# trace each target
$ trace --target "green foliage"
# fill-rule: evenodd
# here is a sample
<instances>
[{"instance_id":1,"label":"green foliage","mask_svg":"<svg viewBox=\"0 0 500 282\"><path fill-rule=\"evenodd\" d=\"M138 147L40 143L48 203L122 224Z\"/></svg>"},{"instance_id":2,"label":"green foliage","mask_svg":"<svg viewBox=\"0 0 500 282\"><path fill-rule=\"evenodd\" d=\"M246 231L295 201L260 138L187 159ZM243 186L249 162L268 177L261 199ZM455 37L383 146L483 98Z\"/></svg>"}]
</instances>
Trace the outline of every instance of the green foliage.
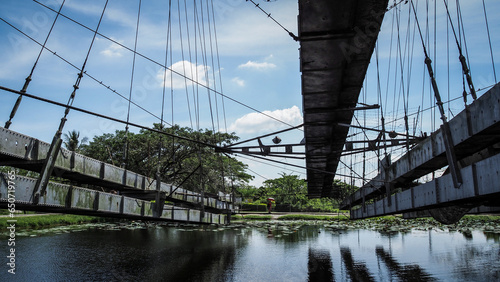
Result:
<instances>
[{"instance_id":1,"label":"green foliage","mask_svg":"<svg viewBox=\"0 0 500 282\"><path fill-rule=\"evenodd\" d=\"M333 189L332 198L340 201L344 199L351 194L358 190L358 187L350 185L338 179L334 179L333 184Z\"/></svg>"},{"instance_id":2,"label":"green foliage","mask_svg":"<svg viewBox=\"0 0 500 282\"><path fill-rule=\"evenodd\" d=\"M252 202L255 198L255 200L259 197L258 192L259 194L259 189L257 189L253 186L245 184L243 184L238 187L236 187L235 192L238 196L240 196L246 200L250 202Z\"/></svg>"},{"instance_id":3,"label":"green foliage","mask_svg":"<svg viewBox=\"0 0 500 282\"><path fill-rule=\"evenodd\" d=\"M108 133L96 137L87 145L82 145L82 153L90 157L119 166L125 167L129 170L154 178L158 168L162 181L176 185L181 185L190 190L200 190L203 183L205 191L215 193L227 187L234 185L238 186L248 183L253 177L245 172L247 165L223 154L217 154L210 146L203 146L188 140L195 140L210 145L227 144L240 139L233 133L229 134L205 130L195 131L189 128L176 125L171 127L163 127L159 124L154 124L155 129L177 137L173 137L147 130L142 130L138 133L133 133L122 130L117 131L113 134Z\"/></svg>"},{"instance_id":4,"label":"green foliage","mask_svg":"<svg viewBox=\"0 0 500 282\"><path fill-rule=\"evenodd\" d=\"M466 222L470 221L489 222L493 222L500 223L500 216L498 215L465 215L461 220L461 221Z\"/></svg>"},{"instance_id":5,"label":"green foliage","mask_svg":"<svg viewBox=\"0 0 500 282\"><path fill-rule=\"evenodd\" d=\"M270 220L273 218L269 215L245 215L237 214L239 215L234 215L232 216L232 220Z\"/></svg>"},{"instance_id":6,"label":"green foliage","mask_svg":"<svg viewBox=\"0 0 500 282\"><path fill-rule=\"evenodd\" d=\"M267 211L267 206L266 204L254 203L245 203L241 205L241 209L244 211Z\"/></svg>"},{"instance_id":7,"label":"green foliage","mask_svg":"<svg viewBox=\"0 0 500 282\"><path fill-rule=\"evenodd\" d=\"M80 140L80 132L75 131L77 130L71 130L73 131L69 131L66 135L66 132L63 136L63 142L67 150L73 151L80 152L83 145L88 141L88 137L85 137Z\"/></svg>"},{"instance_id":8,"label":"green foliage","mask_svg":"<svg viewBox=\"0 0 500 282\"><path fill-rule=\"evenodd\" d=\"M290 215L285 215L278 218L278 220L315 220L332 221L343 220L347 220L345 217L335 216L318 215L300 214L288 214Z\"/></svg>"},{"instance_id":9,"label":"green foliage","mask_svg":"<svg viewBox=\"0 0 500 282\"><path fill-rule=\"evenodd\" d=\"M249 187L243 187L237 190L246 200L250 202L266 204L269 197L274 198L277 205L288 205L295 210L315 212L337 212L339 198L330 198L308 199L307 194L307 184L305 180L296 175L290 175L282 173L279 178L266 180L263 187L257 189L253 189ZM342 199L346 196L355 191L356 187L349 185L338 180L334 180L333 184L335 193Z\"/></svg>"},{"instance_id":10,"label":"green foliage","mask_svg":"<svg viewBox=\"0 0 500 282\"><path fill-rule=\"evenodd\" d=\"M317 198L315 199L309 199L307 203L302 206L302 210L304 211L315 212L338 212L338 208L334 208L337 206L337 201L329 198Z\"/></svg>"},{"instance_id":11,"label":"green foliage","mask_svg":"<svg viewBox=\"0 0 500 282\"><path fill-rule=\"evenodd\" d=\"M288 204L294 207L301 208L308 200L306 196L307 192L307 185L305 180L301 179L296 175L289 175L282 173L280 178L271 179L264 181L264 188L261 188L265 194L261 195L260 200L261 202L265 202L268 197L274 198L277 204Z\"/></svg>"},{"instance_id":12,"label":"green foliage","mask_svg":"<svg viewBox=\"0 0 500 282\"><path fill-rule=\"evenodd\" d=\"M6 215L10 214L10 211L6 209L0 209L0 215Z\"/></svg>"},{"instance_id":13,"label":"green foliage","mask_svg":"<svg viewBox=\"0 0 500 282\"><path fill-rule=\"evenodd\" d=\"M107 220L105 218L85 216L75 215L65 215L49 215L27 216L19 216L15 218L17 220L16 224L16 228L26 228L33 229L50 226L80 224L88 222L102 222ZM8 226L7 220L12 218L8 217L0 217L0 228L3 229Z\"/></svg>"}]
</instances>

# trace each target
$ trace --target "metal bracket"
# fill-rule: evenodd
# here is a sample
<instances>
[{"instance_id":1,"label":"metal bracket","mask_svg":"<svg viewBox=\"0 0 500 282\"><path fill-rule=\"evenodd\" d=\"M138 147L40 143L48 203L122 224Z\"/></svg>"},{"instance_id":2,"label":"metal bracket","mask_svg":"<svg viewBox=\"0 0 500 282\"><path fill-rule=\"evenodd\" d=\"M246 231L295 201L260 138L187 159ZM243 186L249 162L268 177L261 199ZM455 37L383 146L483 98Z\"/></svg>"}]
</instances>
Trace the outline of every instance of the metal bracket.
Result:
<instances>
[{"instance_id":1,"label":"metal bracket","mask_svg":"<svg viewBox=\"0 0 500 282\"><path fill-rule=\"evenodd\" d=\"M393 184L389 179L390 179L389 174L389 168L391 164L390 154L381 161L381 168L384 172L384 176L385 182L384 184L386 192L386 195L388 206L392 206L391 194L394 185Z\"/></svg>"},{"instance_id":2,"label":"metal bracket","mask_svg":"<svg viewBox=\"0 0 500 282\"><path fill-rule=\"evenodd\" d=\"M446 151L446 155L453 182L455 188L459 188L463 182L459 166L457 160L451 135L451 131L448 123L445 120L441 126L441 128L443 133L444 143Z\"/></svg>"},{"instance_id":3,"label":"metal bracket","mask_svg":"<svg viewBox=\"0 0 500 282\"><path fill-rule=\"evenodd\" d=\"M268 155L270 152L270 147L264 145L260 139L261 138L257 139L258 141L261 152L264 155Z\"/></svg>"}]
</instances>

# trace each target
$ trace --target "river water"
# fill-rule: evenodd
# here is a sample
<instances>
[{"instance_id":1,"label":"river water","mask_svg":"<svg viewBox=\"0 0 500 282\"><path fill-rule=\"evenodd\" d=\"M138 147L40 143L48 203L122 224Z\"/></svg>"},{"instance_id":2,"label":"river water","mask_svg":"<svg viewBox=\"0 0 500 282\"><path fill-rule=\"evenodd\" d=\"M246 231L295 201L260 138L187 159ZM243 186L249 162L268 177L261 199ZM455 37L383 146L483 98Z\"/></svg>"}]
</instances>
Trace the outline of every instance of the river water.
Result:
<instances>
[{"instance_id":1,"label":"river water","mask_svg":"<svg viewBox=\"0 0 500 282\"><path fill-rule=\"evenodd\" d=\"M8 267L4 265L0 278L7 278L11 281L413 281L500 281L500 234L475 231L469 234L439 230L415 230L403 233L399 232L388 233L369 230L332 230L320 225L303 225L285 226L270 224L266 226L239 226L219 228L209 227L160 227L144 229L118 229L108 230L90 226L84 231L16 238L16 275L7 274ZM8 245L3 239L1 245Z\"/></svg>"}]
</instances>

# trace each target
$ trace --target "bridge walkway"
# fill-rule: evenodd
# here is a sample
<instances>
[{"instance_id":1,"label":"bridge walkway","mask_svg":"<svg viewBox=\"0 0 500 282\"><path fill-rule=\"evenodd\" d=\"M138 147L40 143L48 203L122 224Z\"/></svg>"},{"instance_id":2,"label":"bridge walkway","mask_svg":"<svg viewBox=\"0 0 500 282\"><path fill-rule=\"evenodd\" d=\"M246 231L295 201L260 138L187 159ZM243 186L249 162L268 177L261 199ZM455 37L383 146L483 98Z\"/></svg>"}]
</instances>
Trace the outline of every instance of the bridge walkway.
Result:
<instances>
[{"instance_id":1,"label":"bridge walkway","mask_svg":"<svg viewBox=\"0 0 500 282\"><path fill-rule=\"evenodd\" d=\"M414 183L418 178L446 167L447 162L442 130L438 130L419 143L406 154L393 163L386 159L381 162L381 168L378 175L341 203L341 209L356 208L351 211L351 218L356 219L398 213L426 210L451 206L462 206L466 210L482 205L497 205L500 197L500 155L500 92L500 84L497 84L457 115L449 121L453 143L463 181L460 187L455 188L450 172L429 182L422 184Z\"/></svg>"},{"instance_id":2,"label":"bridge walkway","mask_svg":"<svg viewBox=\"0 0 500 282\"><path fill-rule=\"evenodd\" d=\"M206 223L227 223L227 212L234 209L232 194L221 194L217 196L206 195L169 184L161 182L158 186L156 180L116 166L99 161L66 149L61 148L55 163L55 168L52 176L66 179L80 186L50 182L45 194L38 199L38 204L34 204L33 192L36 180L16 175L13 187L9 183L9 174L1 174L0 193L0 207L5 207L9 200L9 187L15 188L15 195L16 207L31 210L92 214L106 216L119 216L131 218L158 219ZM28 170L36 172L40 172L49 150L50 144L5 128L0 127L0 166L9 166ZM173 203L166 205L156 205L156 201ZM83 185L90 187L84 189Z\"/></svg>"}]
</instances>

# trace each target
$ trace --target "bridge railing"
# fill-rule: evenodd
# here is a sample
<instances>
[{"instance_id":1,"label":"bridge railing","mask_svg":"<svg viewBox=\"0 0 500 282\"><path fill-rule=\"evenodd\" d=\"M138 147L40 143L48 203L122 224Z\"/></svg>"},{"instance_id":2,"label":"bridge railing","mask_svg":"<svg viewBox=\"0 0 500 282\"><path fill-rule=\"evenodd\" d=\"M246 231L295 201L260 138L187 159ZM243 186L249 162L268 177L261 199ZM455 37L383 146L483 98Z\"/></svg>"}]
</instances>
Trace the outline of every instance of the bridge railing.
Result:
<instances>
[{"instance_id":1,"label":"bridge railing","mask_svg":"<svg viewBox=\"0 0 500 282\"><path fill-rule=\"evenodd\" d=\"M80 183L104 187L108 190L115 190L126 195L145 200L153 200L156 192L163 193L167 201L180 202L198 207L202 202L206 208L211 209L215 212L221 212L221 210L233 210L232 198L230 194L222 194L217 197L205 196L203 200L201 193L191 191L162 182L159 191L156 191L156 180L151 178L104 162L99 161L78 153L61 148L55 163L54 176L71 180ZM0 127L0 165L17 167L39 172L50 148L50 144L5 128Z\"/></svg>"},{"instance_id":2,"label":"bridge railing","mask_svg":"<svg viewBox=\"0 0 500 282\"><path fill-rule=\"evenodd\" d=\"M482 200L488 203L488 197L496 197L500 191L500 182L497 176L500 165L494 148L500 141L500 84L499 83L449 121L451 135L463 180L462 186L455 188L450 182L451 176L447 174L430 182L410 188L404 188L410 186L411 182L422 176L447 166L447 162L442 130L437 131L417 145L406 154L393 163L381 168L377 176L343 201L340 208L344 209L357 208L351 211L351 218L361 218L394 213L408 212L450 205L454 205L454 201L462 204ZM402 188L404 191L397 193L393 192L395 188ZM371 204L365 204L371 199L377 199ZM375 198L384 195L388 195L380 200Z\"/></svg>"},{"instance_id":3,"label":"bridge railing","mask_svg":"<svg viewBox=\"0 0 500 282\"><path fill-rule=\"evenodd\" d=\"M133 218L145 220L162 220L197 223L208 223L223 224L227 223L227 215L208 212L202 213L200 210L170 205L164 205L161 215L155 215L155 203L148 201L116 194L105 192L59 183L49 182L45 193L40 196L40 201L35 205L32 204L32 192L36 183L36 179L20 176L10 179L6 173L0 173L0 207L7 207L9 203L14 203L17 209L22 209L53 212L61 212L74 213L112 217L116 217Z\"/></svg>"}]
</instances>

